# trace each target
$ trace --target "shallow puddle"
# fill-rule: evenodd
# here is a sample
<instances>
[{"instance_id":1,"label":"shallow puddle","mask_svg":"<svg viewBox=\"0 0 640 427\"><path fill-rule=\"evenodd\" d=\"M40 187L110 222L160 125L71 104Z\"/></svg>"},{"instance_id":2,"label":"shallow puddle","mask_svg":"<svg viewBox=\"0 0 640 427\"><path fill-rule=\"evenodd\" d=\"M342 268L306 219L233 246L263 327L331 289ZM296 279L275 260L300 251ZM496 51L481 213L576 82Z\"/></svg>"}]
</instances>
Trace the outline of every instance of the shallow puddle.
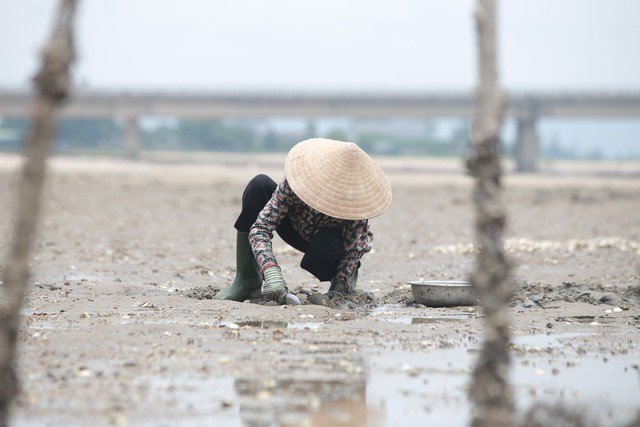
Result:
<instances>
[{"instance_id":1,"label":"shallow puddle","mask_svg":"<svg viewBox=\"0 0 640 427\"><path fill-rule=\"evenodd\" d=\"M313 379L298 379L285 375L279 377L263 379L238 378L235 382L235 390L239 399L239 414L244 426L279 425L330 426L384 426L377 421L380 417L370 417L366 402L366 378L362 375L356 375L351 378L341 375L318 375Z\"/></svg>"},{"instance_id":2,"label":"shallow puddle","mask_svg":"<svg viewBox=\"0 0 640 427\"><path fill-rule=\"evenodd\" d=\"M623 425L635 416L637 409L637 398L640 388L637 369L633 367L640 355L634 354L609 356L604 358L600 355L578 355L573 352L551 358L543 352L521 358L514 358L511 379L516 396L516 408L523 414L534 402L561 403L586 412L591 417L600 418L603 425ZM368 384L367 401L372 402L384 402L387 409L386 425L398 425L419 420L420 425L441 425L468 426L470 406L467 396L470 371L475 363L475 355L462 349L453 348L420 353L395 351L376 354L369 358L371 372ZM594 335L589 333L549 334L517 336L514 343L527 347L563 348L566 343L588 338ZM597 412L591 413L588 408L598 408Z\"/></svg>"},{"instance_id":3,"label":"shallow puddle","mask_svg":"<svg viewBox=\"0 0 640 427\"><path fill-rule=\"evenodd\" d=\"M462 320L466 320L470 318L469 316L457 316L455 317L417 317L411 318L410 324L438 323L439 322L459 322Z\"/></svg>"},{"instance_id":4,"label":"shallow puddle","mask_svg":"<svg viewBox=\"0 0 640 427\"><path fill-rule=\"evenodd\" d=\"M467 395L470 372L475 361L475 354L464 349L452 348L421 352L412 352L395 350L371 353L358 359L325 360L329 355L320 354L303 374L263 379L241 379L234 382L240 403L239 412L243 426L271 425L354 426L438 425L468 426L470 406ZM518 410L523 414L534 402L563 403L575 408L600 408L593 416L602 418L605 424L622 424L633 417L637 408L636 397L640 391L637 371L631 367L639 355L610 356L605 362L600 355L561 355L551 359L538 353L522 358L514 358L512 377ZM533 335L516 337L515 344L529 347L544 346L561 348L568 341L589 338L592 334L577 334Z\"/></svg>"},{"instance_id":5,"label":"shallow puddle","mask_svg":"<svg viewBox=\"0 0 640 427\"><path fill-rule=\"evenodd\" d=\"M431 425L468 426L471 407L467 397L470 373L478 353L462 348L435 348L429 351L413 352L393 349L367 352L354 348L344 352L345 345L338 341L315 341L276 358L273 368L252 376L218 377L196 373L185 376L140 377L136 385L157 394L158 402L172 402L175 425L267 426L278 425L381 427L407 425ZM638 350L625 355L579 354L575 350L602 332L524 335L515 337L514 344L528 350L513 358L511 381L514 387L517 411L522 414L535 402L561 403L586 412L586 417L601 421L601 425L623 425L635 416L640 385L637 367ZM253 321L217 324L222 327L273 329L322 327L323 323L271 321ZM420 323L465 321L471 314L453 314L446 317L413 317ZM544 352L528 352L534 348L559 349L552 356ZM156 425L142 420L135 425ZM574 345L566 352L567 344Z\"/></svg>"},{"instance_id":6,"label":"shallow puddle","mask_svg":"<svg viewBox=\"0 0 640 427\"><path fill-rule=\"evenodd\" d=\"M323 322L296 322L294 323L290 323L287 329L306 330L317 330L325 326Z\"/></svg>"},{"instance_id":7,"label":"shallow puddle","mask_svg":"<svg viewBox=\"0 0 640 427\"><path fill-rule=\"evenodd\" d=\"M557 334L549 333L545 334L525 335L515 336L512 341L516 345L527 347L552 348L556 348L563 347L564 343L573 339L593 336L596 334L585 332L577 332L573 333L563 333Z\"/></svg>"},{"instance_id":8,"label":"shallow puddle","mask_svg":"<svg viewBox=\"0 0 640 427\"><path fill-rule=\"evenodd\" d=\"M471 319L472 317L468 315L451 315L444 317L413 317L409 316L391 317L379 317L377 320L391 323L413 325L427 324L440 323L447 323L445 322L457 323L465 321Z\"/></svg>"},{"instance_id":9,"label":"shallow puddle","mask_svg":"<svg viewBox=\"0 0 640 427\"><path fill-rule=\"evenodd\" d=\"M214 377L204 374L176 375L138 378L135 385L156 395L159 402L171 402L172 408L166 424L190 426L209 425L253 427L279 425L285 426L332 427L344 426L373 427L412 425L427 425L468 426L471 407L467 397L468 385L475 355L464 349L437 349L426 352L413 352L396 350L367 353L337 353L328 351L330 347L320 345L319 350L288 355L277 361L278 368L254 376ZM601 356L565 357L531 356L514 359L512 374L517 409L522 415L534 402L563 403L572 408L585 410L588 417L600 418L601 425L623 425L635 415L640 387L637 370L627 368L636 362L638 354L611 356L606 363ZM589 333L517 337L519 345L532 346L546 344L557 347L565 340L589 338ZM157 425L149 420L137 420L135 425ZM593 415L588 408L597 408ZM18 426L31 425L18 422Z\"/></svg>"},{"instance_id":10,"label":"shallow puddle","mask_svg":"<svg viewBox=\"0 0 640 427\"><path fill-rule=\"evenodd\" d=\"M372 319L379 321L399 324L414 325L448 322L463 322L477 317L476 311L465 308L461 310L456 308L430 308L418 310L414 309L410 309L401 305L383 305L371 311L369 315ZM418 313L426 315L415 315Z\"/></svg>"},{"instance_id":11,"label":"shallow puddle","mask_svg":"<svg viewBox=\"0 0 640 427\"><path fill-rule=\"evenodd\" d=\"M442 323L448 322L455 323L463 322L474 318L474 315L464 314L455 314L439 316L430 316L418 317L403 315L398 315L395 313L388 315L380 315L374 320L398 324L415 325L425 324Z\"/></svg>"},{"instance_id":12,"label":"shallow puddle","mask_svg":"<svg viewBox=\"0 0 640 427\"><path fill-rule=\"evenodd\" d=\"M288 322L280 321L265 321L251 321L237 322L238 327L247 327L267 329L287 329L288 325Z\"/></svg>"},{"instance_id":13,"label":"shallow puddle","mask_svg":"<svg viewBox=\"0 0 640 427\"><path fill-rule=\"evenodd\" d=\"M291 323L283 321L270 321L245 321L236 323L237 326L243 328L277 329L284 329L307 330L317 330L324 326L324 322L293 322Z\"/></svg>"}]
</instances>

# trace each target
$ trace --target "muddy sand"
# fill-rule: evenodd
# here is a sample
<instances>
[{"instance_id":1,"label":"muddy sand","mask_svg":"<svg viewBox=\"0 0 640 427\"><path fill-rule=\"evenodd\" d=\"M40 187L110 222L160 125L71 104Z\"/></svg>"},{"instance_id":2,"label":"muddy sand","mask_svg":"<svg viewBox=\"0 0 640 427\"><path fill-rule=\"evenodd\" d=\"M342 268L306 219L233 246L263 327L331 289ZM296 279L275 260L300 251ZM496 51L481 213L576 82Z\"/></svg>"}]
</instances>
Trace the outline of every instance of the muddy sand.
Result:
<instances>
[{"instance_id":1,"label":"muddy sand","mask_svg":"<svg viewBox=\"0 0 640 427\"><path fill-rule=\"evenodd\" d=\"M469 196L471 182L454 162L383 160L391 179L395 200L387 213L372 221L376 250L363 259L357 297L324 302L321 296L328 288L298 267L301 255L276 238L274 247L289 284L308 303L297 307L217 301L209 298L234 278L235 221L244 184L259 171L280 179L282 156L235 158L222 154L194 164L56 158L51 165L40 237L34 255L31 291L24 310L19 353L23 392L14 407L14 426L138 425L145 426L331 426L468 425L470 405L466 396L470 374L481 340L481 315L477 307L429 308L414 302L406 280L465 279L473 263L472 213ZM515 262L518 288L513 300L513 381L518 412L522 418L536 404L564 405L595 425L628 425L640 409L640 299L638 295L640 246L640 166L627 163L623 174L590 173L579 166L561 172L507 177L510 231L506 245ZM0 250L7 252L17 158L0 155Z\"/></svg>"}]
</instances>

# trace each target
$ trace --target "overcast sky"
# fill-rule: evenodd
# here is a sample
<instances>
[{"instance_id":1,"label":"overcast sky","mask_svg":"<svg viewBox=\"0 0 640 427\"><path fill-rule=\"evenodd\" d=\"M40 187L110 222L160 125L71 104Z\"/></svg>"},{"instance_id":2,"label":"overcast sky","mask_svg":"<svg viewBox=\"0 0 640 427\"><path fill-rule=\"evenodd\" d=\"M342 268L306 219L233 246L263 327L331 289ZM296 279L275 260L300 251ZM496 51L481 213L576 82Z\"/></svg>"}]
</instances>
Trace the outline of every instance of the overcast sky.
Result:
<instances>
[{"instance_id":1,"label":"overcast sky","mask_svg":"<svg viewBox=\"0 0 640 427\"><path fill-rule=\"evenodd\" d=\"M355 90L428 89L445 90L468 89L473 85L475 68L472 10L473 0L240 0L226 1L204 0L82 0L78 21L79 61L76 71L77 81L94 88L201 89L346 89ZM501 71L505 85L511 89L537 89L640 90L640 0L502 0L500 16ZM49 33L55 0L0 0L0 86L24 86L35 69L37 50Z\"/></svg>"}]
</instances>

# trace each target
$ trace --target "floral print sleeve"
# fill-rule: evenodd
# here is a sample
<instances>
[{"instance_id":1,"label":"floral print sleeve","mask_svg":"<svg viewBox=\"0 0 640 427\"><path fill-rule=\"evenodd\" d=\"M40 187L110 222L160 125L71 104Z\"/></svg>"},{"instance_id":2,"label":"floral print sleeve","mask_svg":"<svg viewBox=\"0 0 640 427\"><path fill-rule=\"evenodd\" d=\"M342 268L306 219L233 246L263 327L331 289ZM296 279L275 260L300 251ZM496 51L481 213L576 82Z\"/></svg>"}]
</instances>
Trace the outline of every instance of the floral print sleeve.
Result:
<instances>
[{"instance_id":1,"label":"floral print sleeve","mask_svg":"<svg viewBox=\"0 0 640 427\"><path fill-rule=\"evenodd\" d=\"M272 244L273 232L287 215L293 199L293 193L285 179L278 185L271 198L260 213L256 221L250 229L249 236L249 241L260 271L263 271L270 267L279 266L272 250Z\"/></svg>"},{"instance_id":2,"label":"floral print sleeve","mask_svg":"<svg viewBox=\"0 0 640 427\"><path fill-rule=\"evenodd\" d=\"M359 266L360 258L366 253L370 252L372 248L373 234L369 229L368 220L351 221L343 230L343 239L345 246L345 254L338 266L336 276L331 280L332 288L334 285L336 290L344 292L348 289L351 280Z\"/></svg>"},{"instance_id":3,"label":"floral print sleeve","mask_svg":"<svg viewBox=\"0 0 640 427\"><path fill-rule=\"evenodd\" d=\"M295 194L289 185L285 178L278 186L250 229L249 234L249 241L259 268L262 272L270 267L278 266L272 247L273 233L287 216L291 220L291 224L302 239L309 242L318 230L325 228L341 228L345 252L343 258L339 263L335 277L331 281L334 289L348 292L349 285L359 266L360 258L366 253L371 251L373 236L369 229L369 225L367 220L356 221L333 218L314 210L302 202Z\"/></svg>"}]
</instances>

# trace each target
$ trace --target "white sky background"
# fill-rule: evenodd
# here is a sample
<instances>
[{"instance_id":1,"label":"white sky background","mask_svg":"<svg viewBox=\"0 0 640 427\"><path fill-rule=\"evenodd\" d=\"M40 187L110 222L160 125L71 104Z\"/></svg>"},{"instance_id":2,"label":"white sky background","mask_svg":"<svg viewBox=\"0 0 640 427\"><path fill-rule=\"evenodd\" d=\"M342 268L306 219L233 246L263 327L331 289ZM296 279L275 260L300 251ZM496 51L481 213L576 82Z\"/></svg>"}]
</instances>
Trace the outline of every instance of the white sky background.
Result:
<instances>
[{"instance_id":1,"label":"white sky background","mask_svg":"<svg viewBox=\"0 0 640 427\"><path fill-rule=\"evenodd\" d=\"M456 90L472 88L475 75L475 56L471 0L142 0L82 0L78 21L79 59L76 71L77 81L94 88L167 89L287 89L411 90L415 89ZM640 90L640 0L502 0L500 18L501 69L505 87L521 90ZM0 86L25 86L36 67L36 52L49 32L55 0L0 0Z\"/></svg>"}]
</instances>

